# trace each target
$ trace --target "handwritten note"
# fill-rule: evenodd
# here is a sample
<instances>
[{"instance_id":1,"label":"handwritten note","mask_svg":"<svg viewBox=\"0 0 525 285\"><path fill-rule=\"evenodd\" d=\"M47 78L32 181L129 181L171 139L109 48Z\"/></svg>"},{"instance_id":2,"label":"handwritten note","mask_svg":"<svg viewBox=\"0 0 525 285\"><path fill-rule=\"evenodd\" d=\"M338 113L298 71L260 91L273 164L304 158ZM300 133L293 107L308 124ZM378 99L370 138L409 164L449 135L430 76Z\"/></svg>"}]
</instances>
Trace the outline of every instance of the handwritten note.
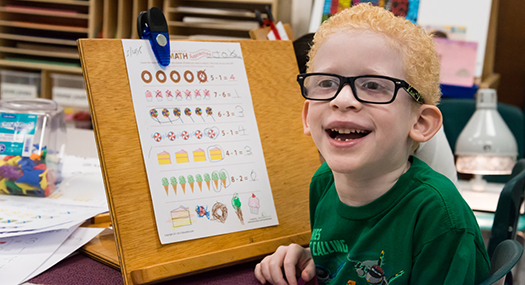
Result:
<instances>
[{"instance_id":1,"label":"handwritten note","mask_svg":"<svg viewBox=\"0 0 525 285\"><path fill-rule=\"evenodd\" d=\"M260 140L241 49L239 43L187 42L171 42L171 64L164 68L158 64L147 41L137 40L122 40L134 107L159 236L162 244L276 225L278 222Z\"/></svg>"}]
</instances>

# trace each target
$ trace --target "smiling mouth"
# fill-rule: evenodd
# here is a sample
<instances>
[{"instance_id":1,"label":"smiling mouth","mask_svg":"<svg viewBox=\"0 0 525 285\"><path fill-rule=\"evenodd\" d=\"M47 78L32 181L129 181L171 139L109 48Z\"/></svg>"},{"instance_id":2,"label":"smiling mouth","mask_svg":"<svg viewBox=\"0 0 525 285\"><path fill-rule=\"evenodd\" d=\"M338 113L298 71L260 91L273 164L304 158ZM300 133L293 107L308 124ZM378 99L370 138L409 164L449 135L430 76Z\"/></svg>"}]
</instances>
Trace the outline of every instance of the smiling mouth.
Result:
<instances>
[{"instance_id":1,"label":"smiling mouth","mask_svg":"<svg viewBox=\"0 0 525 285\"><path fill-rule=\"evenodd\" d=\"M354 139L358 139L362 138L366 136L371 132L367 130L349 129L340 129L332 128L325 131L328 133L329 137L335 140L340 141L349 141Z\"/></svg>"}]
</instances>

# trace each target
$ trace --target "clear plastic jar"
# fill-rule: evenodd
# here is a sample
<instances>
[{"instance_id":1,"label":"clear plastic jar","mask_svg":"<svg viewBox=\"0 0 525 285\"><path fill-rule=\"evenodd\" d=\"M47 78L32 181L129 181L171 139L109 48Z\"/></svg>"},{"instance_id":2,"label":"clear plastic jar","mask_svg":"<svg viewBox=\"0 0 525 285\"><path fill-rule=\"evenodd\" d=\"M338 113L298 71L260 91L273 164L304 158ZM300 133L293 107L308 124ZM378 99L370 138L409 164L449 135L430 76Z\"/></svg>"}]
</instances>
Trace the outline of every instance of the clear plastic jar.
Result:
<instances>
[{"instance_id":1,"label":"clear plastic jar","mask_svg":"<svg viewBox=\"0 0 525 285\"><path fill-rule=\"evenodd\" d=\"M65 149L66 133L66 127L64 117L64 110L53 100L38 98L25 100L12 99L0 100L0 193L7 194L45 197L52 193L61 179L62 161Z\"/></svg>"}]
</instances>

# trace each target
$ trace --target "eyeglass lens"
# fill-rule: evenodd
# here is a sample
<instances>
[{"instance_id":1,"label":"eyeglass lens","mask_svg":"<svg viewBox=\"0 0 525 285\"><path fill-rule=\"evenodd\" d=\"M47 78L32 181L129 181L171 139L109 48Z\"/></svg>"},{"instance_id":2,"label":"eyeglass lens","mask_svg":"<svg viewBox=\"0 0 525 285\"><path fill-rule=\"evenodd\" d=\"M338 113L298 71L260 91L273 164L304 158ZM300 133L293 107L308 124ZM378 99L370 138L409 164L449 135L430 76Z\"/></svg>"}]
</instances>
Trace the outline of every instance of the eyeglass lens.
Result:
<instances>
[{"instance_id":1,"label":"eyeglass lens","mask_svg":"<svg viewBox=\"0 0 525 285\"><path fill-rule=\"evenodd\" d=\"M361 100L371 102L389 102L393 97L396 89L396 85L392 80L370 76L360 77L355 79L354 84L354 95ZM330 99L335 97L342 87L341 84L341 78L335 76L325 75L311 75L304 78L305 94L307 98L316 100Z\"/></svg>"}]
</instances>

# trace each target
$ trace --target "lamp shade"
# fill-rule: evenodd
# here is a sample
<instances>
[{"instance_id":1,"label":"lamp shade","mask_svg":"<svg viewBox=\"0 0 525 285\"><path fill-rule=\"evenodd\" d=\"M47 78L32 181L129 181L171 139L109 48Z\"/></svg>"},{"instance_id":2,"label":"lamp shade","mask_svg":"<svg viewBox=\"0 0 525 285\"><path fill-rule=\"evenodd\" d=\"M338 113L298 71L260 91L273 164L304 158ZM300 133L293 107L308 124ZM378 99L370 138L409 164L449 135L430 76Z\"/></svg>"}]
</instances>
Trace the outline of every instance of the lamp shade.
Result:
<instances>
[{"instance_id":1,"label":"lamp shade","mask_svg":"<svg viewBox=\"0 0 525 285\"><path fill-rule=\"evenodd\" d=\"M456 153L457 157L456 166L458 172L487 175L488 174L510 174L515 163L518 154L517 143L512 133L497 110L497 95L495 89L480 89L476 96L476 110L458 137L456 144Z\"/></svg>"}]
</instances>

